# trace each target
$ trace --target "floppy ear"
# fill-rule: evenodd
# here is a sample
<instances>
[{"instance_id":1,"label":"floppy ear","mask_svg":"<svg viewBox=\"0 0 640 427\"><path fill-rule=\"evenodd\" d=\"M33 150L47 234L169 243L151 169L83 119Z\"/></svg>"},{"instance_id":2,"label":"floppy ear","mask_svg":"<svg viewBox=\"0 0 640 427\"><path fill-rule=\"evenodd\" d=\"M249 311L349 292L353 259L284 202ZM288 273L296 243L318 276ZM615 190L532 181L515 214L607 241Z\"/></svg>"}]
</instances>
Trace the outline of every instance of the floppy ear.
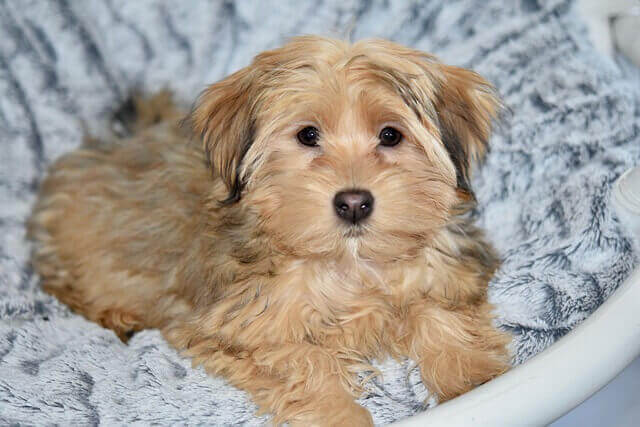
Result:
<instances>
[{"instance_id":1,"label":"floppy ear","mask_svg":"<svg viewBox=\"0 0 640 427\"><path fill-rule=\"evenodd\" d=\"M256 117L260 101L260 87L261 73L257 67L249 66L210 86L201 93L191 114L190 121L195 132L201 136L210 166L226 185L229 192L227 199L221 202L226 204L238 201L246 181L246 172L242 172L242 162L243 158L253 143Z\"/></svg>"},{"instance_id":2,"label":"floppy ear","mask_svg":"<svg viewBox=\"0 0 640 427\"><path fill-rule=\"evenodd\" d=\"M442 142L449 153L450 157L456 168L458 190L462 197L473 197L469 182L471 177L471 164L483 160L488 148L488 141L492 127L492 123L501 110L502 105L493 86L475 72L461 68L439 64L439 81L435 88L435 98L434 105L439 123Z\"/></svg>"}]
</instances>

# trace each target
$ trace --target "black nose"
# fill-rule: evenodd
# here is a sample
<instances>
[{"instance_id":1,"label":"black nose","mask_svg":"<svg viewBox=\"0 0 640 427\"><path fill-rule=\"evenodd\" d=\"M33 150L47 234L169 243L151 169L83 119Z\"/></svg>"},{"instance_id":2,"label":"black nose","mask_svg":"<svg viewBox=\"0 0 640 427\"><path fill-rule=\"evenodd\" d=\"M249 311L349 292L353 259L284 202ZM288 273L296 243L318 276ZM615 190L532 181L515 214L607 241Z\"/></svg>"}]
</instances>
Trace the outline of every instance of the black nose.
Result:
<instances>
[{"instance_id":1,"label":"black nose","mask_svg":"<svg viewBox=\"0 0 640 427\"><path fill-rule=\"evenodd\" d=\"M365 190L348 190L337 193L334 198L334 207L337 214L340 218L353 224L355 224L369 216L373 210L374 198L370 192Z\"/></svg>"}]
</instances>

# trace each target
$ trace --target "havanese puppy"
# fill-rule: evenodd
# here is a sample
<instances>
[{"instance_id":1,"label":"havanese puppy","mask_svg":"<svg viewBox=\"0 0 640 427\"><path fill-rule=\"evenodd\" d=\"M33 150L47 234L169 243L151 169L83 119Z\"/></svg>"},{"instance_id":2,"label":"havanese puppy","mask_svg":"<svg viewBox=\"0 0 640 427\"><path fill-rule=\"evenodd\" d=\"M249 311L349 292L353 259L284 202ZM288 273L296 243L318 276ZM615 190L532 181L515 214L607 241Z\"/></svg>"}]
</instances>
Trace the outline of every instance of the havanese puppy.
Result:
<instances>
[{"instance_id":1,"label":"havanese puppy","mask_svg":"<svg viewBox=\"0 0 640 427\"><path fill-rule=\"evenodd\" d=\"M475 72L442 64L433 56L380 39L353 43L311 36L297 38L280 48L259 54L250 65L205 89L188 118L189 126L181 125L181 114L164 95L136 104L138 117L130 137L90 144L57 160L44 182L28 228L35 243L33 262L46 290L89 319L111 329L124 340L143 328L159 328L170 343L212 373L249 392L262 411L274 413L274 422L307 425L371 425L371 415L354 401L362 386L356 373L370 369L369 360L386 356L411 358L418 363L425 386L443 402L491 379L508 369L507 335L492 326L492 307L487 301L487 284L498 265L498 257L466 214L475 204L469 183L472 163L482 159L500 103L492 86ZM191 129L202 143L192 144Z\"/></svg>"}]
</instances>

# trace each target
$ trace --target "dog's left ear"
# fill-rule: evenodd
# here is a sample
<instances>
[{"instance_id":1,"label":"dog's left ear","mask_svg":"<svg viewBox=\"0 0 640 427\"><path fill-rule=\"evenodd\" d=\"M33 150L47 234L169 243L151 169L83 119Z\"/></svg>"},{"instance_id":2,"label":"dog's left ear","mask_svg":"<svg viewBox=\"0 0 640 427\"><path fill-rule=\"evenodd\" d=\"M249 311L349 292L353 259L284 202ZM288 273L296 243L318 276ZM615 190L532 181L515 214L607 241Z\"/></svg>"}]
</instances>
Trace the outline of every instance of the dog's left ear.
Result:
<instances>
[{"instance_id":1,"label":"dog's left ear","mask_svg":"<svg viewBox=\"0 0 640 427\"><path fill-rule=\"evenodd\" d=\"M436 84L434 105L438 118L442 142L447 150L456 169L458 192L462 198L473 198L473 194L470 188L471 166L484 158L488 148L488 140L491 133L492 123L502 108L502 104L493 86L478 74L470 70L442 64L438 64L439 73L435 73L440 81Z\"/></svg>"},{"instance_id":2,"label":"dog's left ear","mask_svg":"<svg viewBox=\"0 0 640 427\"><path fill-rule=\"evenodd\" d=\"M262 72L258 66L249 66L238 71L223 80L211 85L202 92L189 118L191 124L194 130L202 139L209 163L213 170L227 186L229 196L221 202L225 204L233 203L239 200L246 181L246 168L243 168L242 160L253 143L256 117L260 102Z\"/></svg>"}]
</instances>

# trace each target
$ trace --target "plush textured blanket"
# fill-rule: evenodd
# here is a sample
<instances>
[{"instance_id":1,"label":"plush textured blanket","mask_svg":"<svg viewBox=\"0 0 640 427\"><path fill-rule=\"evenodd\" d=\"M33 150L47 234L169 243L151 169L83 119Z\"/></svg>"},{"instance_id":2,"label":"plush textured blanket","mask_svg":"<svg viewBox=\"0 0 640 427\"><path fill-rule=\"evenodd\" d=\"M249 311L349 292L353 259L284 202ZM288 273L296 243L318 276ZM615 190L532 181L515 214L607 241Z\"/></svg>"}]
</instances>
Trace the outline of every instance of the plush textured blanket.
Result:
<instances>
[{"instance_id":1,"label":"plush textured blanket","mask_svg":"<svg viewBox=\"0 0 640 427\"><path fill-rule=\"evenodd\" d=\"M537 1L474 0L411 2L373 0L279 1L132 1L8 0L0 4L0 424L263 424L268 418L254 416L255 408L245 393L197 369L171 349L156 330L137 333L126 346L111 333L79 317L39 289L38 279L29 267L29 249L23 225L46 167L59 155L79 145L84 131L105 132L110 111L133 89L151 92L168 86L187 105L204 86L247 64L254 54L277 45L290 35L314 33L360 38L383 37L434 53L447 62L477 69L498 87L512 113L500 132L492 138L492 151L474 183L480 204L476 215L505 260L491 284L491 300L496 304L497 324L514 334L514 363L521 363L547 347L587 317L615 290L637 261L631 243L620 230L608 204L611 184L625 169L640 162L640 83L592 50L567 0ZM383 377L374 380L361 400L381 425L424 409L425 390L410 362L380 361Z\"/></svg>"}]
</instances>

